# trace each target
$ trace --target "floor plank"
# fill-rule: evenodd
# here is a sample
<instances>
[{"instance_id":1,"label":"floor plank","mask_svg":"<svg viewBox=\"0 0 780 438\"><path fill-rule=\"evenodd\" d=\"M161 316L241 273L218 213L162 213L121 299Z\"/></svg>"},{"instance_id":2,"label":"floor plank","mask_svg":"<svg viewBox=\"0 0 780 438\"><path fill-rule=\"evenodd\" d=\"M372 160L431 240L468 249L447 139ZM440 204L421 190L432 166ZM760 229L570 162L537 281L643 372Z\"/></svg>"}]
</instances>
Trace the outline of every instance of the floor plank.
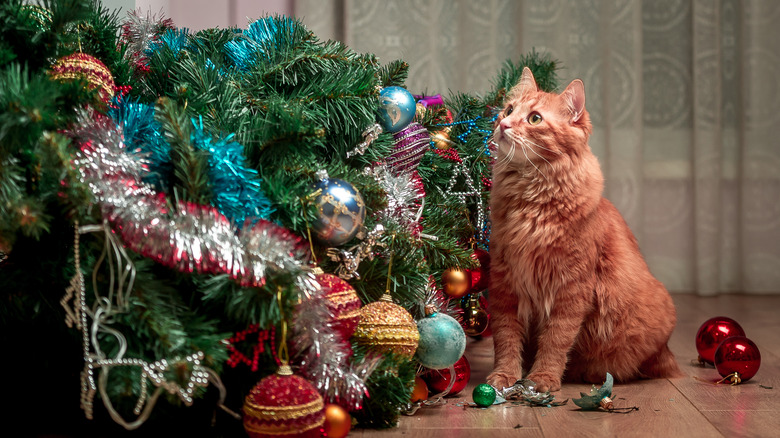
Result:
<instances>
[{"instance_id":1,"label":"floor plank","mask_svg":"<svg viewBox=\"0 0 780 438\"><path fill-rule=\"evenodd\" d=\"M710 422L716 426L725 436L732 437L767 438L775 438L780 436L780 417L777 410L763 411L733 411L729 410L717 411L716 410L703 412Z\"/></svg>"},{"instance_id":2,"label":"floor plank","mask_svg":"<svg viewBox=\"0 0 780 438\"><path fill-rule=\"evenodd\" d=\"M613 389L615 407L627 407L636 406L640 409L626 414L609 413L601 411L583 411L571 403L563 407L536 410L544 435L550 437L567 436L576 430L577 436L588 437L633 435L630 431L646 436L660 437L664 436L715 437L720 436L717 430L675 386L665 379L633 382L629 384L616 385ZM588 392L589 386L582 384L566 384L562 389L560 398L578 398L581 392Z\"/></svg>"},{"instance_id":3,"label":"floor plank","mask_svg":"<svg viewBox=\"0 0 780 438\"><path fill-rule=\"evenodd\" d=\"M519 436L524 437L595 436L778 437L780 428L780 306L780 296L726 295L715 297L700 297L692 295L675 295L678 323L669 343L686 377L633 382L614 386L616 406L639 406L639 410L625 415L580 411L570 400L567 406L551 408L531 408L526 406L496 405L483 409L463 407L471 400L471 390L478 384L484 382L492 367L492 338L470 339L465 354L471 365L472 377L466 389L457 397L447 399L448 405L421 409L415 416L402 416L397 428L382 431L357 429L349 435L359 437L404 436L446 438ZM737 320L761 351L762 363L758 374L748 382L737 386L711 384L720 377L714 367L691 364L697 357L694 338L697 330L706 319L723 315ZM591 388L585 384L565 384L560 392L556 393L556 400L570 399Z\"/></svg>"}]
</instances>

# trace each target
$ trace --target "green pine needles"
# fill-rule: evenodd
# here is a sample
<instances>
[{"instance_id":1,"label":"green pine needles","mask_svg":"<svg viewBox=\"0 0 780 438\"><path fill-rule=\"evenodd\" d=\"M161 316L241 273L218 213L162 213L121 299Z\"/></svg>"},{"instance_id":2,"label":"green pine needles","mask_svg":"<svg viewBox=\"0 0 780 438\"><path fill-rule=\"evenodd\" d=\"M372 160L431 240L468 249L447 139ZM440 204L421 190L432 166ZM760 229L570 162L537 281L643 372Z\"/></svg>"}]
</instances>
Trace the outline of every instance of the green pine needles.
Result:
<instances>
[{"instance_id":1,"label":"green pine needles","mask_svg":"<svg viewBox=\"0 0 780 438\"><path fill-rule=\"evenodd\" d=\"M432 132L447 131L453 146L448 150L427 149L417 169L424 199L413 207L422 210L416 228L383 219L381 213L392 204L385 187L367 170L389 157L394 145L393 134L381 133L363 154L350 154L364 139L364 131L375 123L379 93L384 86L403 86L410 67L400 59L381 66L374 54L358 54L340 42L320 40L297 19L279 16L261 18L246 29L208 29L194 33L137 17L135 24L158 32L144 41L119 16L92 0L47 0L32 6L21 0L7 0L0 5L0 285L3 349L35 363L7 389L20 397L11 414L25 419L28 409L38 413L41 394L57 392L47 404L72 407L55 414L55 421L37 425L41 432L66 433L68 428L79 429L83 414L77 410L79 373L83 365L80 334L65 327L61 299L73 274L73 225L102 223L101 209L73 163L80 146L69 133L74 127L78 110L89 106L93 117L108 117L124 132L127 152L148 161L150 173L143 179L165 196L172 212L181 201L221 209L237 229L258 212L305 240L318 216L312 193L320 171L350 183L361 193L366 205L365 231L384 226L385 232L349 281L364 304L377 300L386 291L391 253L393 261L389 290L395 301L420 319L427 287L449 267L475 268L471 245L489 246L489 204L492 128L506 92L517 82L523 66L530 66L542 89L555 89L557 63L537 51L505 64L485 96L457 93L445 97L446 107L431 107L415 119ZM255 323L264 330L282 326L276 291L281 290L284 313L292 316L300 299L292 273L275 273L263 287L242 287L227 275L206 275L174 271L129 250L128 257L136 269L134 287L128 297L128 310L112 318L113 327L127 337L127 356L151 361L204 352L206 366L218 372L228 387L230 407L238 412L244 392L274 368L273 345L266 345L258 371L224 366L229 355L225 339ZM386 356L366 383L370 394L356 418L365 427L392 427L408 402L417 362ZM56 82L47 71L54 60L78 51L93 56L109 67L117 87L117 98L102 103L86 78ZM104 239L95 233L82 236L80 252L89 297L113 285L106 263L98 263L105 248ZM109 395L127 418L140 392L139 372L128 369L112 370ZM329 257L329 250L353 250L364 242L358 237L336 248L321 241L313 242L314 257L326 272L335 272L340 264ZM188 408L202 416L215 415L213 389L198 393L211 403L209 408ZM235 420L221 414L213 435L236 429ZM97 335L109 354L120 347L110 336ZM357 347L352 362L359 363L367 352ZM167 418L152 416L150 423L159 427ZM173 396L164 410L181 403Z\"/></svg>"}]
</instances>

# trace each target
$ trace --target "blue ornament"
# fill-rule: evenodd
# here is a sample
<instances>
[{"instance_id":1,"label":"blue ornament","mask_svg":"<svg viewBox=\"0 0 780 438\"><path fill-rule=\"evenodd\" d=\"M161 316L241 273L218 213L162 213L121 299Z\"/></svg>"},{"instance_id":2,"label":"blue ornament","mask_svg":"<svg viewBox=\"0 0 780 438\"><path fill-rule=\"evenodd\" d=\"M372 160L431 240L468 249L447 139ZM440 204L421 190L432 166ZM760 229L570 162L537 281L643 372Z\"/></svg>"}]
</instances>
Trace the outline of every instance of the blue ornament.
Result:
<instances>
[{"instance_id":1,"label":"blue ornament","mask_svg":"<svg viewBox=\"0 0 780 438\"><path fill-rule=\"evenodd\" d=\"M322 190L315 200L318 210L318 219L313 225L316 237L323 243L333 246L338 246L354 238L363 224L366 212L365 203L361 195L353 185L343 180L334 178L327 178L322 180L315 185L315 190Z\"/></svg>"},{"instance_id":2,"label":"blue ornament","mask_svg":"<svg viewBox=\"0 0 780 438\"><path fill-rule=\"evenodd\" d=\"M393 133L401 130L407 126L413 119L416 111L416 102L413 95L404 88L396 86L391 86L383 88L380 94L380 107L377 114L378 120L385 131Z\"/></svg>"},{"instance_id":3,"label":"blue ornament","mask_svg":"<svg viewBox=\"0 0 780 438\"><path fill-rule=\"evenodd\" d=\"M430 306L425 308L427 316L418 322L418 329L420 336L415 358L424 366L431 369L442 369L450 367L457 362L464 353L466 344L466 336L462 327L455 319L448 315L437 312Z\"/></svg>"}]
</instances>

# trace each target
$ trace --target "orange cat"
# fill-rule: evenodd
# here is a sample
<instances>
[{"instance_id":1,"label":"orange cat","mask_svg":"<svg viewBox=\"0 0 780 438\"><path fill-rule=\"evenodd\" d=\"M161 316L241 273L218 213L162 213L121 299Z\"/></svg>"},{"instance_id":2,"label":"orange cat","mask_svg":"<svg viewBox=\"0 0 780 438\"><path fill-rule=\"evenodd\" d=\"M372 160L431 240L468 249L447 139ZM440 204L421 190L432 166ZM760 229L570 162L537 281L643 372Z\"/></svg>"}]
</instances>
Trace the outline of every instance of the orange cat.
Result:
<instances>
[{"instance_id":1,"label":"orange cat","mask_svg":"<svg viewBox=\"0 0 780 438\"><path fill-rule=\"evenodd\" d=\"M491 282L489 296L495 351L494 371L486 379L497 388L510 386L521 377L521 370L531 368L527 378L536 382L539 391L559 390L564 376L569 380L602 383L608 371L619 381L641 378L670 377L681 374L667 343L676 321L676 313L671 297L663 285L652 276L640 252L635 238L617 209L602 196L603 178L598 162L587 143L592 126L586 109L583 81L575 80L559 95L539 91L530 69L524 68L520 82L510 92L494 133L494 140L498 145L491 197Z\"/></svg>"}]
</instances>

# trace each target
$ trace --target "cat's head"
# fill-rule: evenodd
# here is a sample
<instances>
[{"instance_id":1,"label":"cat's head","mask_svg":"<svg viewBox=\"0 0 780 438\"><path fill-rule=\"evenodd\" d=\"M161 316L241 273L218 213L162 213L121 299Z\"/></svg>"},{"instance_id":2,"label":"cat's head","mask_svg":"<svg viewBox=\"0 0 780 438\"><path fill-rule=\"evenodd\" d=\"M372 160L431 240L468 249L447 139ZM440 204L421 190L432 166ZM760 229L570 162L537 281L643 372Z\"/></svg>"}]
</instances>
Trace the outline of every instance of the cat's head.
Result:
<instances>
[{"instance_id":1,"label":"cat's head","mask_svg":"<svg viewBox=\"0 0 780 438\"><path fill-rule=\"evenodd\" d=\"M509 93L496 123L493 139L498 145L498 165L512 163L537 165L552 162L565 156L572 157L591 152L586 142L592 129L589 116L585 108L585 95L583 81L576 79L560 94L549 93L539 90L531 70L526 67L523 71L520 81Z\"/></svg>"}]
</instances>

